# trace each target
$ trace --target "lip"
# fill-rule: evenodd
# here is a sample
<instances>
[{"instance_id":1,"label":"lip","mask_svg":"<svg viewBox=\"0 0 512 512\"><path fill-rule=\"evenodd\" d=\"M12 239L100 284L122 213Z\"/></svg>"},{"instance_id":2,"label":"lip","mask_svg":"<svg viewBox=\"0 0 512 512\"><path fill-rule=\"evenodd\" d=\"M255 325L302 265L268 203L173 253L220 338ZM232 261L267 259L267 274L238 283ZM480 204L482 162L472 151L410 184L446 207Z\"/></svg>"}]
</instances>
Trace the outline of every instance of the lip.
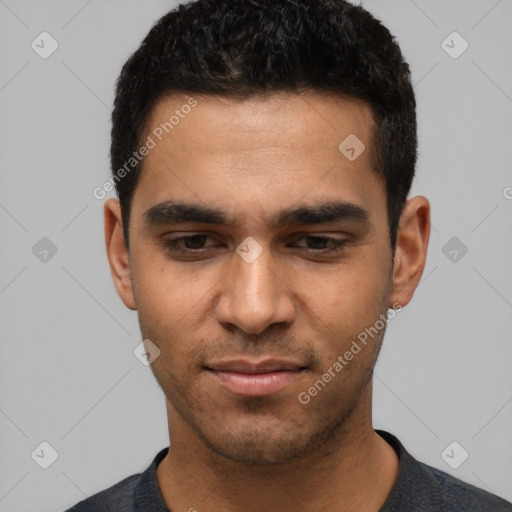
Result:
<instances>
[{"instance_id":1,"label":"lip","mask_svg":"<svg viewBox=\"0 0 512 512\"><path fill-rule=\"evenodd\" d=\"M304 368L298 361L284 359L270 358L269 358L258 361L252 361L245 359L237 359L215 362L207 365L206 368L211 370L233 372L248 374L260 374L278 371L297 371Z\"/></svg>"},{"instance_id":2,"label":"lip","mask_svg":"<svg viewBox=\"0 0 512 512\"><path fill-rule=\"evenodd\" d=\"M216 362L204 367L216 380L220 384L233 394L243 396L262 396L274 394L284 389L299 377L305 368L299 362L281 359L266 359L258 362L241 359L226 361Z\"/></svg>"}]
</instances>

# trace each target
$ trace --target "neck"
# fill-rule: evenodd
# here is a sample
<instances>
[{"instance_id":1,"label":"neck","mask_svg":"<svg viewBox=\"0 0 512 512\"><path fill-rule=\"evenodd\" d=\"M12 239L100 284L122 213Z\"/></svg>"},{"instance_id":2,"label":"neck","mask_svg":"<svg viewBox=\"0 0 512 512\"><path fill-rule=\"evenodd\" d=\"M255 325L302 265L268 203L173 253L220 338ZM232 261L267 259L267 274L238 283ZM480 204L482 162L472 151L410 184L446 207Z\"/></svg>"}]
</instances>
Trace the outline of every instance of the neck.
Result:
<instances>
[{"instance_id":1,"label":"neck","mask_svg":"<svg viewBox=\"0 0 512 512\"><path fill-rule=\"evenodd\" d=\"M377 512L384 503L396 479L398 471L398 459L393 449L374 430L371 423L371 388L358 403L346 425L333 434L328 443L301 459L281 464L246 464L233 461L212 452L185 423L172 406L168 403L169 430L172 441L169 452L157 467L157 478L164 500L171 511L182 510L241 512L258 512L262 510L282 510L301 509L318 511L361 512Z\"/></svg>"}]
</instances>

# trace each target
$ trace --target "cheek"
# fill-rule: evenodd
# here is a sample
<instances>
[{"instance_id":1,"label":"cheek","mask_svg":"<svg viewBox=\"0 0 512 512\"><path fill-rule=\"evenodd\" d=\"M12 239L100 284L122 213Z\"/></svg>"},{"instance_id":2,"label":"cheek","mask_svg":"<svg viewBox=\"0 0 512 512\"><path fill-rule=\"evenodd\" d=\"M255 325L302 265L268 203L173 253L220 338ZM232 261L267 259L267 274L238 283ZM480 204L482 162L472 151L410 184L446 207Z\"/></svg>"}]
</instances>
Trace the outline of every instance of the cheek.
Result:
<instances>
[{"instance_id":1,"label":"cheek","mask_svg":"<svg viewBox=\"0 0 512 512\"><path fill-rule=\"evenodd\" d=\"M201 299L207 295L211 287L209 274L203 270L191 266L171 264L163 256L158 255L152 258L140 258L134 265L134 295L140 315L141 310L147 312L158 325L162 322L166 325L172 325L194 308L201 304Z\"/></svg>"},{"instance_id":2,"label":"cheek","mask_svg":"<svg viewBox=\"0 0 512 512\"><path fill-rule=\"evenodd\" d=\"M361 258L357 264L341 265L328 274L316 276L314 287L303 278L299 286L305 293L301 295L307 308L312 314L312 321L316 323L319 330L326 333L330 352L335 352L339 354L341 350L367 328L375 324L376 320L387 310L388 280L375 261L371 262L366 258Z\"/></svg>"},{"instance_id":3,"label":"cheek","mask_svg":"<svg viewBox=\"0 0 512 512\"><path fill-rule=\"evenodd\" d=\"M157 262L148 258L148 261L138 260L135 266L133 285L135 299L142 335L154 341L161 350L161 358L169 369L189 365L191 353L200 342L198 334L201 333L209 313L204 309L208 307L208 298L214 284L213 273L193 268L185 268L165 262Z\"/></svg>"}]
</instances>

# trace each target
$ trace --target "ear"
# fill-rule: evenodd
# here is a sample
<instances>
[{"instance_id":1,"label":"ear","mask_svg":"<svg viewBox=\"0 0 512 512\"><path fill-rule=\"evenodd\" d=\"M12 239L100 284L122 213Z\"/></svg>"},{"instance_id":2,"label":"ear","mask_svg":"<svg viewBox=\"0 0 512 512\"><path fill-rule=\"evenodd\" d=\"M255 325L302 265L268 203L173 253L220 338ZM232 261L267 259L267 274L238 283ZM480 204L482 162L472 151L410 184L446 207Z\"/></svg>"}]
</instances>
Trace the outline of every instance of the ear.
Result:
<instances>
[{"instance_id":1,"label":"ear","mask_svg":"<svg viewBox=\"0 0 512 512\"><path fill-rule=\"evenodd\" d=\"M108 199L104 205L104 220L106 249L113 281L118 294L125 305L130 309L134 310L136 309L132 287L131 274L128 249L127 249L124 236L120 204L117 199Z\"/></svg>"},{"instance_id":2,"label":"ear","mask_svg":"<svg viewBox=\"0 0 512 512\"><path fill-rule=\"evenodd\" d=\"M424 196L415 196L407 201L401 215L398 229L396 247L393 264L393 290L390 298L389 307L391 308L398 303L403 307L409 303L420 281L425 266L428 244L430 236L430 203Z\"/></svg>"}]
</instances>

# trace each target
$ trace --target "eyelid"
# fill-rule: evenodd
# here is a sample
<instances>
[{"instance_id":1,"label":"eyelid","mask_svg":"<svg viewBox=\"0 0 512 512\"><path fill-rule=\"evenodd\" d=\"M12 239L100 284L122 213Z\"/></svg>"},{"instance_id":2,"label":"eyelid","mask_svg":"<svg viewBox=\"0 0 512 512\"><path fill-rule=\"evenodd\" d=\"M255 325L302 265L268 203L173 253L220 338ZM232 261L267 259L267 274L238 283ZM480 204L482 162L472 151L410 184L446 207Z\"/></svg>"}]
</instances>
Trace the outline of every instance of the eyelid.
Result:
<instances>
[{"instance_id":1,"label":"eyelid","mask_svg":"<svg viewBox=\"0 0 512 512\"><path fill-rule=\"evenodd\" d=\"M328 244L327 248L313 249L315 248L302 247L307 253L314 255L318 255L323 256L338 253L344 250L346 245L350 240L346 238L338 238L330 236L320 235L313 235L309 234L295 239L295 242L309 238L318 239Z\"/></svg>"},{"instance_id":2,"label":"eyelid","mask_svg":"<svg viewBox=\"0 0 512 512\"><path fill-rule=\"evenodd\" d=\"M318 239L328 244L328 247L316 249L305 247L299 247L306 255L325 257L338 254L347 250L346 246L350 240L346 238L340 238L324 235L326 234L307 233L294 237L293 242L304 240L309 238ZM195 232L191 234L180 234L180 236L168 237L164 237L161 244L166 251L186 257L192 257L205 255L215 249L216 245L194 249L183 247L180 243L194 237L203 237L215 240L211 235L203 232Z\"/></svg>"},{"instance_id":3,"label":"eyelid","mask_svg":"<svg viewBox=\"0 0 512 512\"><path fill-rule=\"evenodd\" d=\"M332 235L332 233L316 232L310 232L307 231L303 232L299 232L287 237L288 241L293 241L305 238L323 238L335 241L348 241L352 238L346 233L336 232L337 235L344 235L344 238L338 238ZM213 239L217 239L216 235L203 231L196 232L186 232L178 233L178 236L170 236L168 232L160 237L165 240L178 240L192 238L198 236L202 236ZM172 233L176 235L176 232Z\"/></svg>"},{"instance_id":4,"label":"eyelid","mask_svg":"<svg viewBox=\"0 0 512 512\"><path fill-rule=\"evenodd\" d=\"M161 242L164 247L177 247L180 242L197 237L204 237L207 239L216 240L214 237L207 233L199 232L185 234L181 234L178 236L172 236L174 237L163 235ZM207 246L209 247L198 249L190 249L182 248L182 252L187 252L191 253L203 251L211 247L212 246ZM181 249L175 249L179 251Z\"/></svg>"}]
</instances>

